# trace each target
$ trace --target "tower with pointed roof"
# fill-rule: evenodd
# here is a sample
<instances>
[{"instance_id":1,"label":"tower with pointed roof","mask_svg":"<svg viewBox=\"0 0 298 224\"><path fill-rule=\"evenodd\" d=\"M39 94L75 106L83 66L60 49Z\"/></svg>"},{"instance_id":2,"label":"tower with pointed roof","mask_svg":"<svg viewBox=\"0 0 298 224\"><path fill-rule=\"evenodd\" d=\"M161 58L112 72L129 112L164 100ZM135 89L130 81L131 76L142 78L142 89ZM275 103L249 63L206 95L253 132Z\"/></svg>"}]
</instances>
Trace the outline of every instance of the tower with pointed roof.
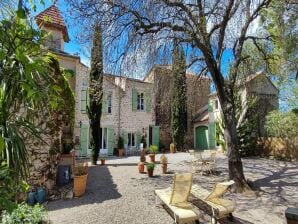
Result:
<instances>
[{"instance_id":1,"label":"tower with pointed roof","mask_svg":"<svg viewBox=\"0 0 298 224\"><path fill-rule=\"evenodd\" d=\"M69 41L70 40L68 34L67 28L63 19L60 11L57 7L56 4L51 5L51 6L35 16L35 20L40 29L47 31L50 34L45 44L46 47L53 50L64 51L64 43Z\"/></svg>"}]
</instances>

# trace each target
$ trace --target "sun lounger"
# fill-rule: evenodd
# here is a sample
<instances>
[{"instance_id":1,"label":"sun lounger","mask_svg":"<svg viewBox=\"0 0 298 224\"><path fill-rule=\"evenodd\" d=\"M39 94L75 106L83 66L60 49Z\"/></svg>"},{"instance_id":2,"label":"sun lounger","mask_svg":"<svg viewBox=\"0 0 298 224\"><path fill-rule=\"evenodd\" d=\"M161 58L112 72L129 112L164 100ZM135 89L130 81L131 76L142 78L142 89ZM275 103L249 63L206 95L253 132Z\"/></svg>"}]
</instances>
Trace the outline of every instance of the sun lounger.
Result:
<instances>
[{"instance_id":1,"label":"sun lounger","mask_svg":"<svg viewBox=\"0 0 298 224\"><path fill-rule=\"evenodd\" d=\"M222 197L224 193L228 190L231 185L234 184L234 181L229 181L227 182L217 183L213 188L212 192L209 191L205 189L198 185L193 185L191 191L191 195L195 197L194 198L191 202L198 207L202 206L202 202L210 207L212 212L211 217L212 215L212 223L216 223L218 219L221 219L230 216L232 216L232 212L234 211L235 207L235 205L233 201L227 199L223 199Z\"/></svg>"},{"instance_id":2,"label":"sun lounger","mask_svg":"<svg viewBox=\"0 0 298 224\"><path fill-rule=\"evenodd\" d=\"M195 206L188 201L188 197L189 197L192 184L192 173L186 173L184 174L175 174L174 178L173 187L159 190L155 190L156 200L156 204L159 197L162 202L163 206L174 219L176 224L186 223L194 221L199 223L200 212Z\"/></svg>"}]
</instances>

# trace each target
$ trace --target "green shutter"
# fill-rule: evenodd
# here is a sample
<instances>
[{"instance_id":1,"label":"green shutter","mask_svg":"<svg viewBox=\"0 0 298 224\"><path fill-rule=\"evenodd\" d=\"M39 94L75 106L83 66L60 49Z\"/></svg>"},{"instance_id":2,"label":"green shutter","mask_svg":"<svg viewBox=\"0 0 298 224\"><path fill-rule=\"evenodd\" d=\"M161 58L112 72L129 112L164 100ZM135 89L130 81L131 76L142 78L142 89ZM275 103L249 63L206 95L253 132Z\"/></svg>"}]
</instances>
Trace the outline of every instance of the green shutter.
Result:
<instances>
[{"instance_id":1,"label":"green shutter","mask_svg":"<svg viewBox=\"0 0 298 224\"><path fill-rule=\"evenodd\" d=\"M137 131L136 134L136 144L137 148L140 146L141 140L142 135L140 131Z\"/></svg>"},{"instance_id":2,"label":"green shutter","mask_svg":"<svg viewBox=\"0 0 298 224\"><path fill-rule=\"evenodd\" d=\"M115 144L115 140L114 129L110 127L108 128L107 129L107 134L108 148L107 146L108 150L108 155L113 155L114 147Z\"/></svg>"},{"instance_id":3,"label":"green shutter","mask_svg":"<svg viewBox=\"0 0 298 224\"><path fill-rule=\"evenodd\" d=\"M213 112L213 104L214 106L213 100L209 100L208 103L208 112Z\"/></svg>"},{"instance_id":4,"label":"green shutter","mask_svg":"<svg viewBox=\"0 0 298 224\"><path fill-rule=\"evenodd\" d=\"M146 105L145 106L146 108L146 112L151 112L152 103L151 94L149 90L147 93L146 91L145 97L145 101Z\"/></svg>"},{"instance_id":5,"label":"green shutter","mask_svg":"<svg viewBox=\"0 0 298 224\"><path fill-rule=\"evenodd\" d=\"M88 94L86 89L82 89L81 92L81 111L82 113L86 113L87 109L87 96Z\"/></svg>"},{"instance_id":6,"label":"green shutter","mask_svg":"<svg viewBox=\"0 0 298 224\"><path fill-rule=\"evenodd\" d=\"M102 113L108 113L108 106L107 97L108 97L106 93L104 92L103 91L102 100Z\"/></svg>"},{"instance_id":7,"label":"green shutter","mask_svg":"<svg viewBox=\"0 0 298 224\"><path fill-rule=\"evenodd\" d=\"M208 126L209 138L209 147L210 149L214 149L216 146L216 142L215 137L216 135L215 122L210 122Z\"/></svg>"},{"instance_id":8,"label":"green shutter","mask_svg":"<svg viewBox=\"0 0 298 224\"><path fill-rule=\"evenodd\" d=\"M153 137L152 144L157 146L159 149L159 143L160 133L159 126L152 126L152 135Z\"/></svg>"},{"instance_id":9,"label":"green shutter","mask_svg":"<svg viewBox=\"0 0 298 224\"><path fill-rule=\"evenodd\" d=\"M128 144L128 135L126 131L124 129L122 132L122 136L124 144Z\"/></svg>"},{"instance_id":10,"label":"green shutter","mask_svg":"<svg viewBox=\"0 0 298 224\"><path fill-rule=\"evenodd\" d=\"M137 111L137 94L138 94L136 89L134 87L132 90L132 111Z\"/></svg>"},{"instance_id":11,"label":"green shutter","mask_svg":"<svg viewBox=\"0 0 298 224\"><path fill-rule=\"evenodd\" d=\"M89 144L88 139L89 141L89 125L87 124L82 124L80 130L80 154L81 156L85 156L87 155L87 151Z\"/></svg>"}]
</instances>

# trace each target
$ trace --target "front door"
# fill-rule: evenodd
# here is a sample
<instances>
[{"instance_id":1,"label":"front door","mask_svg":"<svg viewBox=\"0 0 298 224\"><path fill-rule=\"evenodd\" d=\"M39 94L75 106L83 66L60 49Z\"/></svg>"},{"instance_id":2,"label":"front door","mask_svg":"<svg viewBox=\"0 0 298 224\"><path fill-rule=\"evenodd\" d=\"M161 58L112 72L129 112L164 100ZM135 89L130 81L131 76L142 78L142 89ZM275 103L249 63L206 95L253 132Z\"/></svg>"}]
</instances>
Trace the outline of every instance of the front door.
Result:
<instances>
[{"instance_id":1,"label":"front door","mask_svg":"<svg viewBox=\"0 0 298 224\"><path fill-rule=\"evenodd\" d=\"M208 149L208 128L204 126L200 126L195 129L196 131L196 149L202 150L207 149Z\"/></svg>"}]
</instances>

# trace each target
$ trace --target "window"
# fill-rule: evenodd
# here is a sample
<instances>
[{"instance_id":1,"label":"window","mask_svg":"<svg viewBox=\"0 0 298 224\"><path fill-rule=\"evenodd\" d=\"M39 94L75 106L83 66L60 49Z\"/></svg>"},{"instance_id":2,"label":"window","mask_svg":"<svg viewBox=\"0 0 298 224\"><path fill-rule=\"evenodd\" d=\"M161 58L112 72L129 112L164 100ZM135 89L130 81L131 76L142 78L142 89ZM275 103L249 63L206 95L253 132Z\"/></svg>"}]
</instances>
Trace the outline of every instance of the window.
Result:
<instances>
[{"instance_id":1,"label":"window","mask_svg":"<svg viewBox=\"0 0 298 224\"><path fill-rule=\"evenodd\" d=\"M107 104L108 107L108 113L111 114L112 112L112 94L109 94L107 99L108 103L107 101L108 105Z\"/></svg>"},{"instance_id":2,"label":"window","mask_svg":"<svg viewBox=\"0 0 298 224\"><path fill-rule=\"evenodd\" d=\"M135 134L133 133L128 133L128 146L135 146Z\"/></svg>"},{"instance_id":3,"label":"window","mask_svg":"<svg viewBox=\"0 0 298 224\"><path fill-rule=\"evenodd\" d=\"M138 93L137 98L137 110L142 111L144 111L144 94L142 93Z\"/></svg>"},{"instance_id":4,"label":"window","mask_svg":"<svg viewBox=\"0 0 298 224\"><path fill-rule=\"evenodd\" d=\"M219 108L218 101L219 100L215 100L215 109L218 109Z\"/></svg>"}]
</instances>

